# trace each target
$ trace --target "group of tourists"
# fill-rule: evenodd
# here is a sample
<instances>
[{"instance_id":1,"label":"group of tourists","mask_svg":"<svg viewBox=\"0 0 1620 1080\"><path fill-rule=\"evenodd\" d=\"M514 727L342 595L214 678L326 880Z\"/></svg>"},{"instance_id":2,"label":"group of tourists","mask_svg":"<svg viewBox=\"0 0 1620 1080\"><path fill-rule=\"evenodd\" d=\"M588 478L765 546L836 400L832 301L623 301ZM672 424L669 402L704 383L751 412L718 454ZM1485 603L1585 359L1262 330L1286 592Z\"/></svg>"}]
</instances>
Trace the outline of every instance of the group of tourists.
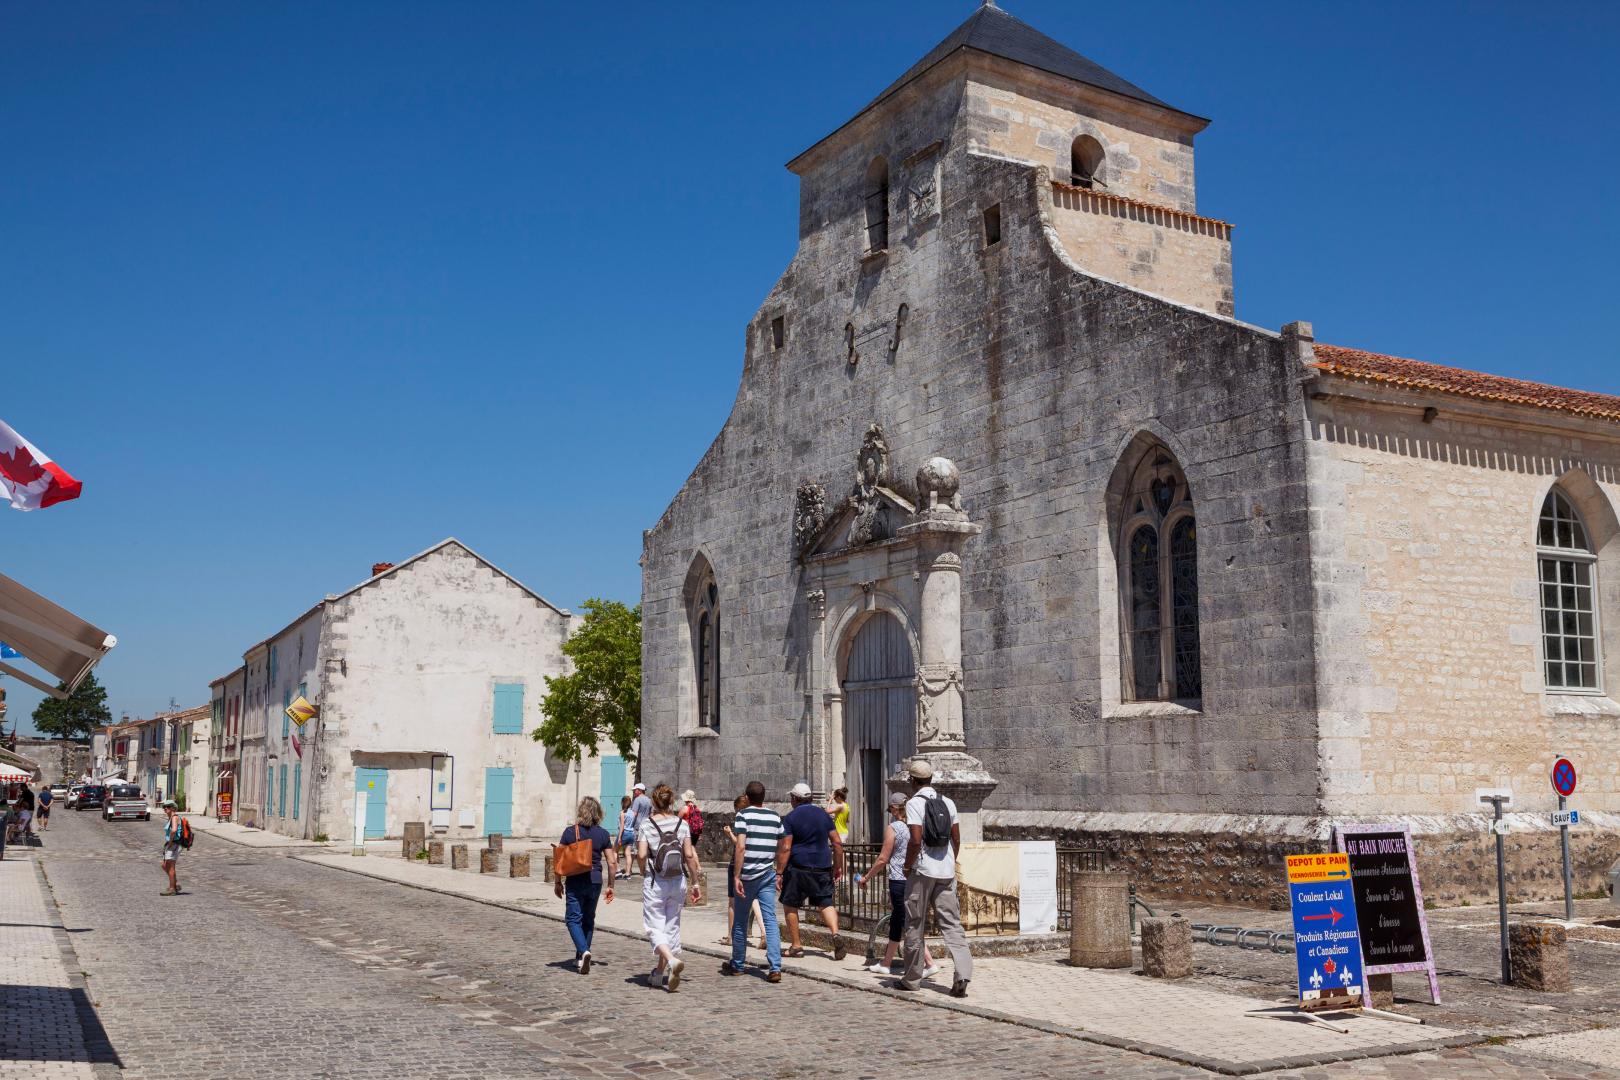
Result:
<instances>
[{"instance_id":1,"label":"group of tourists","mask_svg":"<svg viewBox=\"0 0 1620 1080\"><path fill-rule=\"evenodd\" d=\"M556 895L565 901L566 923L575 949L574 970L588 975L598 903L615 901L614 884L635 872L642 877L642 923L653 953L648 986L678 992L686 968L681 945L681 919L686 904L701 899L703 874L695 845L705 826L693 791L677 796L667 784L637 785L622 801L616 829L603 828L604 810L598 799L586 797L578 804L575 823L563 831L556 849ZM846 874L849 807L843 790L834 793L832 814L816 804L808 783L790 789L791 810L783 816L765 806L766 788L754 780L734 802L735 815L725 830L731 848L727 868L727 922L731 955L720 967L723 976L744 974L750 926L756 918L761 926L766 982L781 982L783 958L804 957L798 909L815 908L830 933L833 959L840 962L849 954L835 905L836 887ZM961 840L956 804L933 788L930 763L918 758L907 767L911 794L891 794L881 848L870 872L853 879L857 888L882 879L888 886L891 911L885 956L865 970L892 975L897 952L904 948L903 969L896 987L913 992L940 971L925 946L924 929L931 910L954 963L953 997L966 997L972 967L955 888L955 863ZM785 909L788 941L785 955L777 918L778 900Z\"/></svg>"},{"instance_id":2,"label":"group of tourists","mask_svg":"<svg viewBox=\"0 0 1620 1080\"><path fill-rule=\"evenodd\" d=\"M26 843L30 837L47 828L53 796L48 786L42 785L37 795L27 783L11 785L0 808L0 857L2 857L6 843Z\"/></svg>"}]
</instances>

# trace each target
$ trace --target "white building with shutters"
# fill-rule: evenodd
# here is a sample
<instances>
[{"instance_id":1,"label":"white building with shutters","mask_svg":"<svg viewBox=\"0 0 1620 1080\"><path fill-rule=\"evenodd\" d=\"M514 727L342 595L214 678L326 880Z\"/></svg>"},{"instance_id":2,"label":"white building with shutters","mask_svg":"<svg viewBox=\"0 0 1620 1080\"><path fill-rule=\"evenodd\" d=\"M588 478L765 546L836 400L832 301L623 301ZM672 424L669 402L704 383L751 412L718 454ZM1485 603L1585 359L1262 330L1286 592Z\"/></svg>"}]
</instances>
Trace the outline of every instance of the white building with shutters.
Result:
<instances>
[{"instance_id":1,"label":"white building with shutters","mask_svg":"<svg viewBox=\"0 0 1620 1080\"><path fill-rule=\"evenodd\" d=\"M571 616L452 538L396 565L379 562L368 579L341 594L326 597L278 632L247 651L246 730L262 733L262 750L242 756L243 787L252 794L252 823L289 836L341 840L353 835L357 790L368 794L364 828L369 838L400 836L406 822L429 822L429 835L471 841L493 832L519 836L552 836L567 825L579 795L600 793L601 761L588 757L581 767L558 761L528 734L538 725L546 678L566 671L561 648L570 631ZM286 706L302 695L320 711L301 728L286 714Z\"/></svg>"}]
</instances>

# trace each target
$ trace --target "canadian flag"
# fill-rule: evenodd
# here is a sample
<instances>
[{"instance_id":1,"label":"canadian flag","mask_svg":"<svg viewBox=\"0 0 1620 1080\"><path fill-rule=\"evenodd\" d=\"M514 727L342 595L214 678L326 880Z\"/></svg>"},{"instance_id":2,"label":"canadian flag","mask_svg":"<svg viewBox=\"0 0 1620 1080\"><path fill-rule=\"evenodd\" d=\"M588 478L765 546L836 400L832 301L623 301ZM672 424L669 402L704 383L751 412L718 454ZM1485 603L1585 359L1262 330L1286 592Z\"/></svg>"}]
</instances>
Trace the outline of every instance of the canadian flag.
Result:
<instances>
[{"instance_id":1,"label":"canadian flag","mask_svg":"<svg viewBox=\"0 0 1620 1080\"><path fill-rule=\"evenodd\" d=\"M6 424L0 420L0 484L14 508L27 511L41 508L76 498L81 494L82 484Z\"/></svg>"}]
</instances>

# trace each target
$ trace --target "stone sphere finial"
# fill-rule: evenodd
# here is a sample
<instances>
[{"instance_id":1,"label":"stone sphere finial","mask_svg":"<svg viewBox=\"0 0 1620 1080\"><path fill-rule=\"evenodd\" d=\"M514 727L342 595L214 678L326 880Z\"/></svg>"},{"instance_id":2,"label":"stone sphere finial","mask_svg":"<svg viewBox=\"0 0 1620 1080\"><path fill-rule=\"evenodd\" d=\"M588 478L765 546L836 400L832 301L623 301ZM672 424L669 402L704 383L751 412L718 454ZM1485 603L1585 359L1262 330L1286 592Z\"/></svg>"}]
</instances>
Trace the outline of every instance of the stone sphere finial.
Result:
<instances>
[{"instance_id":1,"label":"stone sphere finial","mask_svg":"<svg viewBox=\"0 0 1620 1080\"><path fill-rule=\"evenodd\" d=\"M918 470L916 481L923 508L930 509L942 504L959 509L960 472L954 462L942 456L935 456L926 460Z\"/></svg>"}]
</instances>

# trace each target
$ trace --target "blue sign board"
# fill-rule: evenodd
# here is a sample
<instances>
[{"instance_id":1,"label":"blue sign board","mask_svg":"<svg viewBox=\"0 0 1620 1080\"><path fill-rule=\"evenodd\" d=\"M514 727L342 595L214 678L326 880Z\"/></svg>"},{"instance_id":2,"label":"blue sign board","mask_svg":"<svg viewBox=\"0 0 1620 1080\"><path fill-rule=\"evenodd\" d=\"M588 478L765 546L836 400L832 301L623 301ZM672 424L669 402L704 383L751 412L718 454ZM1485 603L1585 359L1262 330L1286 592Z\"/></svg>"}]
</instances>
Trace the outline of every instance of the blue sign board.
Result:
<instances>
[{"instance_id":1,"label":"blue sign board","mask_svg":"<svg viewBox=\"0 0 1620 1080\"><path fill-rule=\"evenodd\" d=\"M1360 1006L1363 980L1360 939L1348 857L1345 853L1290 855L1287 861L1299 991L1301 1004L1324 1005L1349 997L1351 1006Z\"/></svg>"},{"instance_id":2,"label":"blue sign board","mask_svg":"<svg viewBox=\"0 0 1620 1080\"><path fill-rule=\"evenodd\" d=\"M0 660L21 658L22 654L4 642L0 642Z\"/></svg>"}]
</instances>

